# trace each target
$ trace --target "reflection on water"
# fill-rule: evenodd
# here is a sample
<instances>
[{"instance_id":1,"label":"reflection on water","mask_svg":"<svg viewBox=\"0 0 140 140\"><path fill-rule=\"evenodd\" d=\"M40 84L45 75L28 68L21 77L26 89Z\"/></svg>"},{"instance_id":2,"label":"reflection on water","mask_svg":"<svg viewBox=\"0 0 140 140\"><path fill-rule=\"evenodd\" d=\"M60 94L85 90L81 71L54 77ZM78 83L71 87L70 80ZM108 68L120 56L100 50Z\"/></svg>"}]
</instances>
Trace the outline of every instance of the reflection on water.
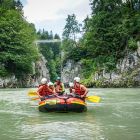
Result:
<instances>
[{"instance_id":1,"label":"reflection on water","mask_svg":"<svg viewBox=\"0 0 140 140\"><path fill-rule=\"evenodd\" d=\"M139 140L140 134L140 101L139 103L140 95L140 89L89 89L89 96L94 94L98 95L102 97L101 103L98 104L88 103L88 111L83 113L43 113L39 112L37 107L38 101L31 101L27 95L28 89L10 89L2 90L1 88L0 93L0 140L18 140L22 139L33 140L126 140L124 139L131 140Z\"/></svg>"}]
</instances>

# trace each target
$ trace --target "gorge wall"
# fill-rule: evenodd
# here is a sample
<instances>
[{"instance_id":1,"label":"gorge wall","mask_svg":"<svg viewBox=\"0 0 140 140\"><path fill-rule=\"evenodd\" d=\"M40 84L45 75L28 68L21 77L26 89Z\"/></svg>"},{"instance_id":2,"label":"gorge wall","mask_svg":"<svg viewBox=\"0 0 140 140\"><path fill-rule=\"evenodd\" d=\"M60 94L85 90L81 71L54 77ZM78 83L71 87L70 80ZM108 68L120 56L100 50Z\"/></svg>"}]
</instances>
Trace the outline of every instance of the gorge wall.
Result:
<instances>
[{"instance_id":1,"label":"gorge wall","mask_svg":"<svg viewBox=\"0 0 140 140\"><path fill-rule=\"evenodd\" d=\"M76 63L72 60L68 60L63 68L61 75L61 78L63 82L64 82L67 86L69 82L73 82L74 77L79 76L80 76L81 67L81 63L80 62Z\"/></svg>"},{"instance_id":2,"label":"gorge wall","mask_svg":"<svg viewBox=\"0 0 140 140\"><path fill-rule=\"evenodd\" d=\"M104 69L103 71L99 72L97 71L93 73L92 79L88 80L83 84L85 84L89 87L139 87L140 85L140 42L138 42L138 50L133 53L129 53L124 59L120 60L116 66L116 70L108 72ZM68 82L71 82L75 76L80 76L83 80L84 78L81 72L82 67L80 62L76 63L72 60L68 60L63 68L62 73L62 79L65 84L68 84Z\"/></svg>"},{"instance_id":3,"label":"gorge wall","mask_svg":"<svg viewBox=\"0 0 140 140\"><path fill-rule=\"evenodd\" d=\"M38 86L42 77L47 77L45 78L50 79L49 72L46 66L47 61L43 55L41 54L40 53L40 58L36 63L32 63L33 70L33 74L31 75L25 75L19 79L16 78L15 75L11 75L6 77L0 77L0 87L3 88L9 88L24 87L34 87Z\"/></svg>"}]
</instances>

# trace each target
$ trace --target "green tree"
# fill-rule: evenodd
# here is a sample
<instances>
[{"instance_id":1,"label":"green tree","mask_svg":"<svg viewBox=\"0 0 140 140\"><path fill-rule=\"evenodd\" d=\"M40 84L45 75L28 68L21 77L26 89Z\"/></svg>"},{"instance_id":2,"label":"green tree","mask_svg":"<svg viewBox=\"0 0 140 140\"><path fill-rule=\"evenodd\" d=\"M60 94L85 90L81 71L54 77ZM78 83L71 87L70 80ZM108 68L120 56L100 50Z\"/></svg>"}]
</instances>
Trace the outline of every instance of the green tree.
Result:
<instances>
[{"instance_id":1,"label":"green tree","mask_svg":"<svg viewBox=\"0 0 140 140\"><path fill-rule=\"evenodd\" d=\"M66 24L64 28L63 33L62 35L63 39L61 47L63 52L65 52L64 55L64 57L62 61L64 61L63 63L68 59L69 55L70 52L74 49L76 48L74 47L78 47L77 38L77 36L80 32L80 26L77 20L76 21L76 17L75 14L71 14L73 15L68 15L67 19L66 20Z\"/></svg>"},{"instance_id":2,"label":"green tree","mask_svg":"<svg viewBox=\"0 0 140 140\"><path fill-rule=\"evenodd\" d=\"M76 17L75 14L71 14L73 15L68 15L68 16L66 20L66 24L64 28L63 35L62 34L63 38L64 39L71 39L75 41L76 41L76 34L80 32L80 28L77 19L76 21Z\"/></svg>"},{"instance_id":3,"label":"green tree","mask_svg":"<svg viewBox=\"0 0 140 140\"><path fill-rule=\"evenodd\" d=\"M57 34L55 34L54 37L54 39L60 39L60 36Z\"/></svg>"},{"instance_id":4,"label":"green tree","mask_svg":"<svg viewBox=\"0 0 140 140\"><path fill-rule=\"evenodd\" d=\"M124 58L128 56L130 52L132 52L136 51L137 47L137 41L139 40L140 36L140 31L139 33L140 25L140 1L138 0L125 0L127 1L119 0L91 0L90 3L92 12L91 17L87 17L84 21L84 29L83 27L84 34L82 38L77 42L78 46L76 49L70 39L73 38L71 34L70 29L68 25L66 24L68 26L65 26L63 36L64 39L62 43L63 50L66 50L66 56L64 61L65 63L67 59L72 59L76 61L81 61L82 63L82 74L83 74L85 78L92 79L90 78L97 70L99 73L104 69L108 70L106 71L111 71L116 69L116 66L117 62Z\"/></svg>"},{"instance_id":5,"label":"green tree","mask_svg":"<svg viewBox=\"0 0 140 140\"><path fill-rule=\"evenodd\" d=\"M131 51L132 49L129 48L128 45L129 40L132 40L131 37L134 38L133 33L132 34L134 26L133 23L136 23L134 18L133 18L137 12L137 11L130 12L133 10L132 5L135 5L131 3L133 1L128 1L124 4L122 0L96 0L91 2L92 8L92 17L86 23L87 28L86 26L87 31L84 36L85 38L85 45L87 48L87 53L94 59L96 58L97 63L102 67L106 65L104 64L107 63L108 65L108 60L112 59L112 66L116 67L115 66L114 64L116 64L118 60L122 58L126 55L127 55L128 51ZM133 47L133 51L136 50L136 46L135 49Z\"/></svg>"},{"instance_id":6,"label":"green tree","mask_svg":"<svg viewBox=\"0 0 140 140\"><path fill-rule=\"evenodd\" d=\"M48 39L53 39L53 32L51 30L48 37Z\"/></svg>"},{"instance_id":7,"label":"green tree","mask_svg":"<svg viewBox=\"0 0 140 140\"><path fill-rule=\"evenodd\" d=\"M13 0L5 0L7 1L3 1L1 6L0 7L0 14L1 12L0 21L0 64L2 67L2 69L0 71L0 76L5 76L6 74L4 73L11 74L15 74L17 78L21 77L26 74L31 74L32 72L32 62L36 61L36 60L38 57L38 53L37 49L34 45L33 42L35 39L36 32L33 24L29 24L24 18L21 12L13 6ZM4 7L7 6L7 9ZM9 9L8 7L9 5Z\"/></svg>"},{"instance_id":8,"label":"green tree","mask_svg":"<svg viewBox=\"0 0 140 140\"><path fill-rule=\"evenodd\" d=\"M40 43L39 49L40 51L46 59L47 61L46 65L49 70L50 77L51 81L55 81L55 80L58 74L59 76L60 74L60 43L48 43L46 44L42 43L41 45Z\"/></svg>"}]
</instances>

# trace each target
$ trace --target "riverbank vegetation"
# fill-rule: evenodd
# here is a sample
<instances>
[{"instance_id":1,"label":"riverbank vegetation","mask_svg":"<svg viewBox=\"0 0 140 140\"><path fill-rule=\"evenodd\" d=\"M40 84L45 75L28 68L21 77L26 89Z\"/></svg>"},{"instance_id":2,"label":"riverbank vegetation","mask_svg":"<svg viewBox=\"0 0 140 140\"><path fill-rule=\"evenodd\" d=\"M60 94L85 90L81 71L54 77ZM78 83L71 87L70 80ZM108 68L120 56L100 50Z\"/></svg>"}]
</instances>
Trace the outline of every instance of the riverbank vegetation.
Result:
<instances>
[{"instance_id":1,"label":"riverbank vegetation","mask_svg":"<svg viewBox=\"0 0 140 140\"><path fill-rule=\"evenodd\" d=\"M38 51L36 47L34 45L34 41L36 37L36 31L34 25L30 23L28 23L23 15L23 11L22 9L23 7L19 0L15 1L16 0L1 0L0 3L0 77L4 77L10 75L14 75L17 77L15 78L20 78L24 76L24 75L31 74L33 70L32 69L32 63L36 61L38 58Z\"/></svg>"},{"instance_id":2,"label":"riverbank vegetation","mask_svg":"<svg viewBox=\"0 0 140 140\"><path fill-rule=\"evenodd\" d=\"M63 36L63 49L67 54L64 58L64 63L69 59L75 60L75 62L79 61L82 63L82 67L81 74L84 80L82 81L88 85L94 85L99 86L101 81L96 81L97 84L93 84L95 81L93 81L93 75L96 72L100 73L104 70L109 71L107 72L115 71L117 63L122 59L127 56L131 53L137 50L137 43L140 39L140 1L136 0L131 1L131 0L124 1L120 0L91 0L91 8L92 10L91 17L87 17L84 21L84 26L82 32L84 32L82 38L78 41L75 40L75 35L80 32L80 28L76 20L76 16L73 18L68 18L74 15L69 15L66 21L66 25L64 29ZM70 25L72 26L67 26Z\"/></svg>"},{"instance_id":3,"label":"riverbank vegetation","mask_svg":"<svg viewBox=\"0 0 140 140\"><path fill-rule=\"evenodd\" d=\"M60 54L61 40L60 42L56 42L42 43L38 44L39 51L41 52L47 61L46 66L48 68L50 76L51 81L55 81L57 76L60 76L61 74L60 75L61 71L61 52ZM37 33L39 39L48 39L46 40L53 39L57 39L59 40L60 38L58 34L55 34L53 37L53 33L51 30L50 33L48 31L42 30L44 31L39 30Z\"/></svg>"},{"instance_id":4,"label":"riverbank vegetation","mask_svg":"<svg viewBox=\"0 0 140 140\"><path fill-rule=\"evenodd\" d=\"M56 39L60 40L60 38L58 34L53 34L52 30L50 32L43 30L36 31L34 24L27 22L26 18L24 16L23 11L23 7L20 1L18 0L0 0L0 78L10 77L13 76L18 80L17 83L21 86L19 87L25 86L29 79L29 81L30 81L32 77L37 78L38 77L34 77L38 72L36 71L35 64L40 57L40 53L43 54L47 61L46 66L49 71L49 74L52 81L54 81L59 74L60 76L60 66L61 68L60 59L60 47L61 43L59 42L40 44L39 43L37 48L37 45L36 47L35 40L51 40Z\"/></svg>"}]
</instances>

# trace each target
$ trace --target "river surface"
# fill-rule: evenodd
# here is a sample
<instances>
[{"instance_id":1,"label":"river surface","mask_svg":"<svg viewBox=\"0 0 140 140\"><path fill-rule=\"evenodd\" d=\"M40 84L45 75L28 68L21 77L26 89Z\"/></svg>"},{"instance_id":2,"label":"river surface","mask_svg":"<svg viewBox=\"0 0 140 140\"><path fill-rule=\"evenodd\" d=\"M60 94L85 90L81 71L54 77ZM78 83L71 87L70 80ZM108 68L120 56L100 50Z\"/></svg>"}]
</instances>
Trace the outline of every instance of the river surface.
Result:
<instances>
[{"instance_id":1,"label":"river surface","mask_svg":"<svg viewBox=\"0 0 140 140\"><path fill-rule=\"evenodd\" d=\"M45 113L39 112L37 106L39 101L32 101L27 95L28 89L0 89L0 140L140 140L140 89L136 88L137 89L126 89L89 89L89 95L94 95L94 94L98 95L102 98L101 102L96 104L87 102L88 111L83 113Z\"/></svg>"}]
</instances>

